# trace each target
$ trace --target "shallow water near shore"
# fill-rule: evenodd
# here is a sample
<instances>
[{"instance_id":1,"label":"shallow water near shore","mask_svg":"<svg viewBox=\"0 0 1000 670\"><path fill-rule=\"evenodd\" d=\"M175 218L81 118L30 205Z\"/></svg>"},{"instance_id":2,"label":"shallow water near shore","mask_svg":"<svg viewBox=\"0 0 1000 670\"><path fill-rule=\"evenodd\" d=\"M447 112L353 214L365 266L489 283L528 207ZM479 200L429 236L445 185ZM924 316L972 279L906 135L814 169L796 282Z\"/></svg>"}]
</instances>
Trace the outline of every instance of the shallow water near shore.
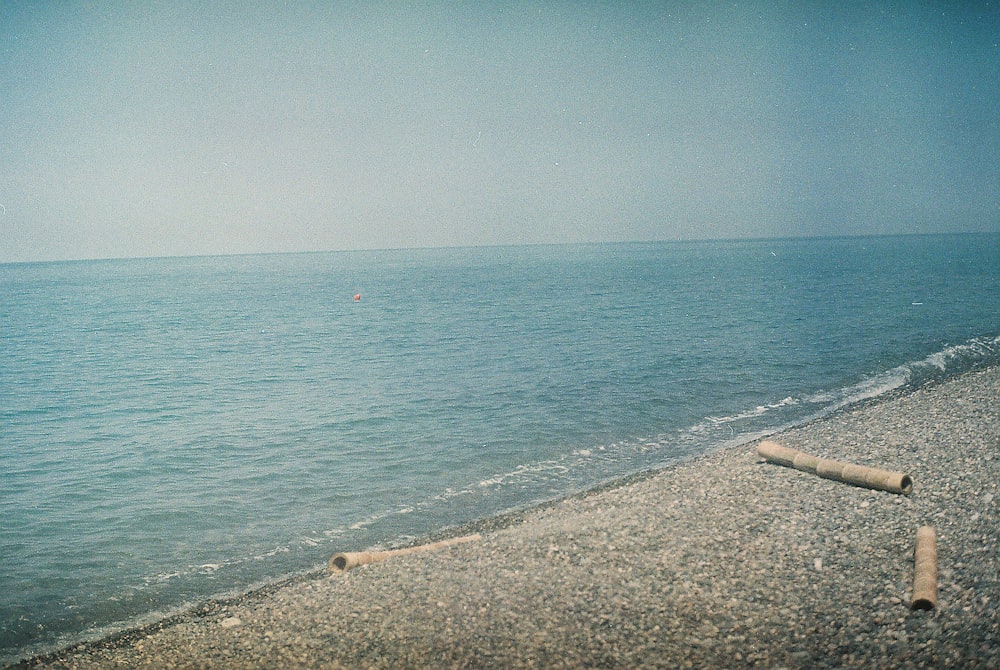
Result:
<instances>
[{"instance_id":1,"label":"shallow water near shore","mask_svg":"<svg viewBox=\"0 0 1000 670\"><path fill-rule=\"evenodd\" d=\"M567 494L831 412L850 402L1000 362L1000 235L945 236L458 249L0 265L2 412L0 567L0 662L317 566L338 549L397 543L442 528Z\"/></svg>"}]
</instances>

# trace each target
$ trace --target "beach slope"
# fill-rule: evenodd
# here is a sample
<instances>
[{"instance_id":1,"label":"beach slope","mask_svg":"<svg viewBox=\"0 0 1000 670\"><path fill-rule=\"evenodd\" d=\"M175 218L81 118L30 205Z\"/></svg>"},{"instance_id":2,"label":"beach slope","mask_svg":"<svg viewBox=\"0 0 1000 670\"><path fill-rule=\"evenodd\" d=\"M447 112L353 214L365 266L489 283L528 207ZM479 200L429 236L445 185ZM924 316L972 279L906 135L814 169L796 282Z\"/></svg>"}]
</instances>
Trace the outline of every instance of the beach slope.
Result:
<instances>
[{"instance_id":1,"label":"beach slope","mask_svg":"<svg viewBox=\"0 0 1000 670\"><path fill-rule=\"evenodd\" d=\"M217 603L119 638L84 645L26 663L28 667L75 668L489 668L880 667L885 668L1000 667L1000 485L1000 369L992 368L846 410L769 438L781 444L821 457L906 472L914 478L912 494L902 495L861 488L762 461L754 442L478 526L484 538L431 553L411 553L334 576L314 576L224 603ZM939 593L936 609L910 611L916 532L926 524L936 529Z\"/></svg>"}]
</instances>

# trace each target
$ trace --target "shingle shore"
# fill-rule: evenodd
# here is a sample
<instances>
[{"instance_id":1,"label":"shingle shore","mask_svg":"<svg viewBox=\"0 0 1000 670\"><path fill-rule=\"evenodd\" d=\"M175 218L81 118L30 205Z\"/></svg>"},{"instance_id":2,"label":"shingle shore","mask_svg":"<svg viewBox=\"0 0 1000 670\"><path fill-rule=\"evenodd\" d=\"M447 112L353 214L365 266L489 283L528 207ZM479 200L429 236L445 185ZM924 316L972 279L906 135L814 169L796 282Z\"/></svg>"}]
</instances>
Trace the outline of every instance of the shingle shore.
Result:
<instances>
[{"instance_id":1,"label":"shingle shore","mask_svg":"<svg viewBox=\"0 0 1000 670\"><path fill-rule=\"evenodd\" d=\"M29 667L76 668L642 668L840 668L1000 668L1000 368L991 368L899 396L849 409L769 438L813 455L908 472L916 481L910 497L863 489L761 461L755 443L714 454L480 526L485 538L434 553L411 554L332 577L316 576L199 610L111 641L85 645L30 662ZM910 611L915 533L922 524L937 528L940 600L932 611Z\"/></svg>"}]
</instances>

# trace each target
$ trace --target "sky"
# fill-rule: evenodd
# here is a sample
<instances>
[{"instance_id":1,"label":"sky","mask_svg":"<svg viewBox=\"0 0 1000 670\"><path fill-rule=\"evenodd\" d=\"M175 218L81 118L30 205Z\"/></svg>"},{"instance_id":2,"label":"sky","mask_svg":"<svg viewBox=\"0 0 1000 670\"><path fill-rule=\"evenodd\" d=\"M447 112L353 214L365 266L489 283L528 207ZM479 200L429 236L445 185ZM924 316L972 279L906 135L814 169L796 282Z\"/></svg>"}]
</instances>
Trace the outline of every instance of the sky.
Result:
<instances>
[{"instance_id":1,"label":"sky","mask_svg":"<svg viewBox=\"0 0 1000 670\"><path fill-rule=\"evenodd\" d=\"M987 2L474 2L32 1L0 0L0 262L356 249L764 237L999 231L1000 220L1000 5Z\"/></svg>"}]
</instances>

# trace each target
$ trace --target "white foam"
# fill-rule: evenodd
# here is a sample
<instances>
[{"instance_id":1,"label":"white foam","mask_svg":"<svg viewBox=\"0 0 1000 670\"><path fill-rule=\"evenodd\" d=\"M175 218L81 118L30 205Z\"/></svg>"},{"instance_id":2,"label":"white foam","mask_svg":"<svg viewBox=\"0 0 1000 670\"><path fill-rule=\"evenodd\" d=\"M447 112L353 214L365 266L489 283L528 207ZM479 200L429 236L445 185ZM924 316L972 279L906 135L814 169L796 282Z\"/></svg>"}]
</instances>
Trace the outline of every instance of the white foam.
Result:
<instances>
[{"instance_id":1,"label":"white foam","mask_svg":"<svg viewBox=\"0 0 1000 670\"><path fill-rule=\"evenodd\" d=\"M729 423L747 419L758 418L772 410L799 404L801 400L791 397L787 397L777 402L765 405L759 405L753 409L735 415L719 417L707 416L706 420L714 424Z\"/></svg>"},{"instance_id":2,"label":"white foam","mask_svg":"<svg viewBox=\"0 0 1000 670\"><path fill-rule=\"evenodd\" d=\"M178 572L172 572L170 573L165 573L159 574L153 577L152 581L161 582L180 577L182 573Z\"/></svg>"}]
</instances>

